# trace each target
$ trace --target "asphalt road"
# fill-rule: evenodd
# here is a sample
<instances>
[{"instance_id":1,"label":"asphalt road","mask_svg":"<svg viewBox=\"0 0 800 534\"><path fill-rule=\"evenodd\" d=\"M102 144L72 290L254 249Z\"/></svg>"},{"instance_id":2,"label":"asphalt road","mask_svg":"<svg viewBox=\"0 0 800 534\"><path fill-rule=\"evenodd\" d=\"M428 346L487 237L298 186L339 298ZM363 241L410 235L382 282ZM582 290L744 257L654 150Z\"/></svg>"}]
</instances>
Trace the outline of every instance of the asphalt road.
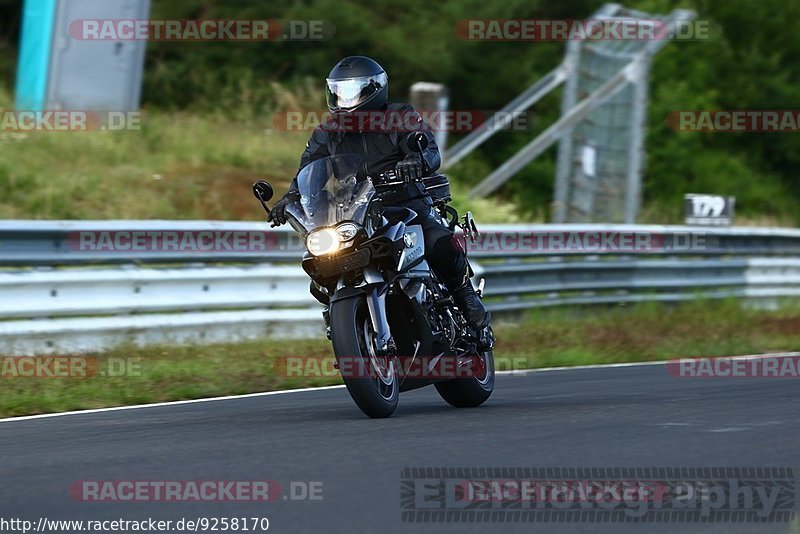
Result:
<instances>
[{"instance_id":1,"label":"asphalt road","mask_svg":"<svg viewBox=\"0 0 800 534\"><path fill-rule=\"evenodd\" d=\"M800 468L800 385L793 379L689 379L670 376L662 364L529 373L525 376L499 376L494 396L480 409L460 410L447 406L432 387L401 395L398 412L386 421L365 419L342 388L326 390L15 421L0 422L0 518L95 520L198 517L269 517L272 532L715 532L798 532L799 524L602 524L588 522L560 525L549 523L410 523L401 521L401 469L407 467L586 467L778 466ZM80 480L278 480L285 489L289 481L321 481L322 501L251 503L81 502L69 497L68 487Z\"/></svg>"}]
</instances>

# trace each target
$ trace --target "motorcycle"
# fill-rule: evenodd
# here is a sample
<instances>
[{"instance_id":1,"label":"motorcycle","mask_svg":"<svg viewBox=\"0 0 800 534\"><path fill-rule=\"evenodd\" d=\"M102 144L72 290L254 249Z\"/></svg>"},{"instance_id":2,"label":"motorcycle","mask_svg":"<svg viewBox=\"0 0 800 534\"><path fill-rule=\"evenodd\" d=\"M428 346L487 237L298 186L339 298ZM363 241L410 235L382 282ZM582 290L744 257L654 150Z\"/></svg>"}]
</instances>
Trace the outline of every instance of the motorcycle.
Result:
<instances>
[{"instance_id":1,"label":"motorcycle","mask_svg":"<svg viewBox=\"0 0 800 534\"><path fill-rule=\"evenodd\" d=\"M443 399L454 407L476 407L485 402L493 391L495 379L493 354L494 336L490 327L478 331L470 327L446 288L430 269L425 258L425 242L422 227L414 222L418 214L408 208L384 205L376 188L406 183L391 171L374 178L359 179L360 157L351 153L319 159L304 167L296 177L300 198L286 208L287 221L304 241L307 249L302 260L302 267L312 280L310 293L325 306L323 314L339 370L349 393L359 408L370 418L390 417L398 405L399 393L433 384ZM461 219L456 210L448 204L451 199L448 179L443 175L437 174L419 179L433 200L437 218L452 229L463 228L466 238L476 240L478 232L470 212ZM261 181L253 185L253 192L269 216L268 201L273 197L273 189L267 182ZM411 136L409 148L424 151L424 135ZM482 279L477 293L482 296L484 283Z\"/></svg>"}]
</instances>

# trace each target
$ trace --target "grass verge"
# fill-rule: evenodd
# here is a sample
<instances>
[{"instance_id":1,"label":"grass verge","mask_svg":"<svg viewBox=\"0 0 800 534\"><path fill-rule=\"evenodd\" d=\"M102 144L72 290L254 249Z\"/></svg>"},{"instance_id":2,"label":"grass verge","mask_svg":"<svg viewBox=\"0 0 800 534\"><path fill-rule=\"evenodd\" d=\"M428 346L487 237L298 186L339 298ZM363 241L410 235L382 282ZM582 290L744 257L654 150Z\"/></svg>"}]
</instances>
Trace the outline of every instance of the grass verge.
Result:
<instances>
[{"instance_id":1,"label":"grass verge","mask_svg":"<svg viewBox=\"0 0 800 534\"><path fill-rule=\"evenodd\" d=\"M499 342L495 355L502 368L512 362L518 369L602 363L659 360L681 357L722 356L800 350L800 304L784 304L773 310L756 310L732 301L695 302L672 306L653 303L602 309L549 309L532 311L519 323L498 325ZM276 364L282 357L293 356L323 358L331 355L330 344L323 340L267 341L240 344L184 347L122 348L96 357L101 361L131 361L135 366L122 376L95 376L88 378L1 378L4 393L0 402L0 416L12 416L247 393L341 383L338 375L287 377Z\"/></svg>"},{"instance_id":2,"label":"grass verge","mask_svg":"<svg viewBox=\"0 0 800 534\"><path fill-rule=\"evenodd\" d=\"M12 133L0 131L0 219L174 219L261 220L263 213L251 193L252 183L258 178L270 180L278 195L283 195L295 175L310 131L287 131L277 128L271 113L214 112L149 110L142 113L139 130L114 131ZM466 202L466 188L454 183L458 207L463 208L468 204L482 223L518 222L516 207L497 199L478 199ZM277 109L302 109L308 105L284 90ZM0 110L11 107L11 95L0 87Z\"/></svg>"}]
</instances>

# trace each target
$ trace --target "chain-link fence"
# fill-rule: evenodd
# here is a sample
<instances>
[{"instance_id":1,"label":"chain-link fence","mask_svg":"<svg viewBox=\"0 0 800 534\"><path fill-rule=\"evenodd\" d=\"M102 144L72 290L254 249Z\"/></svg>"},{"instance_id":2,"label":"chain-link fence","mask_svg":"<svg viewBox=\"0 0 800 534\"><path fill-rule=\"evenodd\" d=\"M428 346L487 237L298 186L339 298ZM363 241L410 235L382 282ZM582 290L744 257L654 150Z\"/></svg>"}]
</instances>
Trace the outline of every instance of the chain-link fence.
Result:
<instances>
[{"instance_id":1,"label":"chain-link fence","mask_svg":"<svg viewBox=\"0 0 800 534\"><path fill-rule=\"evenodd\" d=\"M554 216L555 222L635 222L640 207L644 128L647 104L648 79L651 59L657 49L650 40L600 40L596 41L571 41L567 51L567 61L574 66L573 75L567 80L561 112L566 113L578 102L589 96L633 61L640 58L628 83L588 114L586 118L564 132L560 145ZM652 23L658 29L667 27L669 17L662 17L629 10L613 4L603 8L594 18L603 19L617 19L637 23Z\"/></svg>"},{"instance_id":2,"label":"chain-link fence","mask_svg":"<svg viewBox=\"0 0 800 534\"><path fill-rule=\"evenodd\" d=\"M663 17L627 9L617 4L607 4L589 19L636 28L648 27L652 30L647 38L640 33L634 38L569 38L564 62L535 83L502 109L498 116L458 142L446 152L445 165L451 167L507 124L504 120L509 114L526 110L559 85L565 83L561 117L484 179L471 192L472 197L490 194L556 142L560 143L553 209L553 222L635 222L641 204L641 180L644 157L644 132L648 94L648 81L652 56L666 44L681 25L692 20L695 14L688 10L675 10Z\"/></svg>"}]
</instances>

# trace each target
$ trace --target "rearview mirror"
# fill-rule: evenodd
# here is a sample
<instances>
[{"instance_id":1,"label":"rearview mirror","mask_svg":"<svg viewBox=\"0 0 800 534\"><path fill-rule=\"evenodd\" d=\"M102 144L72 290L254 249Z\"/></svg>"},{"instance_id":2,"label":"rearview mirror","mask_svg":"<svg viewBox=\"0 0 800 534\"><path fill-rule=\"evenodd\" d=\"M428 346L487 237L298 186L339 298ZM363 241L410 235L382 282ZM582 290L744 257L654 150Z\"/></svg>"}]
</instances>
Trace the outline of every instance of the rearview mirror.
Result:
<instances>
[{"instance_id":1,"label":"rearview mirror","mask_svg":"<svg viewBox=\"0 0 800 534\"><path fill-rule=\"evenodd\" d=\"M408 148L413 152L423 152L427 147L429 143L427 136L419 132L417 132L407 137L407 142Z\"/></svg>"},{"instance_id":2,"label":"rearview mirror","mask_svg":"<svg viewBox=\"0 0 800 534\"><path fill-rule=\"evenodd\" d=\"M253 185L253 193L256 198L262 202L268 202L274 196L274 192L272 186L267 182L262 180L257 182Z\"/></svg>"}]
</instances>

